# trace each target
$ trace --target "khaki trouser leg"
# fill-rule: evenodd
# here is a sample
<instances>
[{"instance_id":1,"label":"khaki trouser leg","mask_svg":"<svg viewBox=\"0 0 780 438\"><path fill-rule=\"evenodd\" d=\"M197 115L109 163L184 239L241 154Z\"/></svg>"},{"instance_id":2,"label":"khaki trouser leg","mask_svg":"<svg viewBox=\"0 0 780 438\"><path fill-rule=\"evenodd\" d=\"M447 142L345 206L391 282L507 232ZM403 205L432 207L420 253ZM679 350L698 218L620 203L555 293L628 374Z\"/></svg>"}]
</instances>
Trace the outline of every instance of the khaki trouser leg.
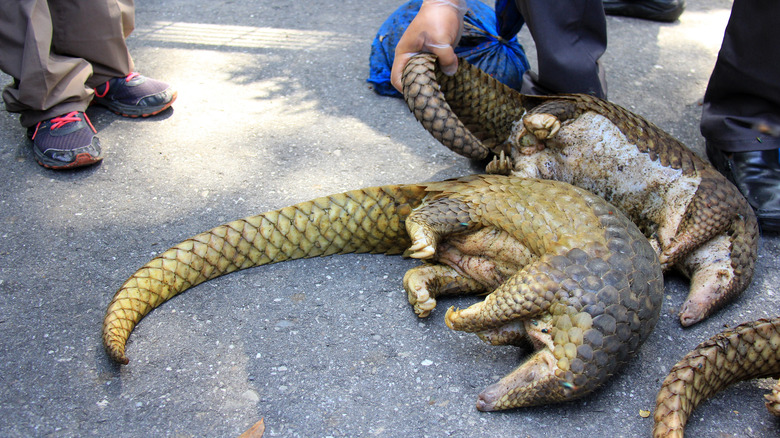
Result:
<instances>
[{"instance_id":1,"label":"khaki trouser leg","mask_svg":"<svg viewBox=\"0 0 780 438\"><path fill-rule=\"evenodd\" d=\"M133 0L114 0L90 1L88 6L84 7L84 1L79 0L63 1L50 1L50 8L52 12L54 35L53 52L60 54L85 59L92 65L93 75L85 83L91 88L97 86L114 77L127 76L133 69L133 62L125 41L134 28L134 9Z\"/></svg>"},{"instance_id":2,"label":"khaki trouser leg","mask_svg":"<svg viewBox=\"0 0 780 438\"><path fill-rule=\"evenodd\" d=\"M134 68L124 39L133 29L133 0L117 1L87 1L79 0L46 2L41 0L19 0L4 3L0 16L0 68L15 80L3 90L2 96L8 111L21 113L20 123L25 127L34 126L37 122L74 111L84 111L92 99L93 87L113 77L126 75Z\"/></svg>"}]
</instances>

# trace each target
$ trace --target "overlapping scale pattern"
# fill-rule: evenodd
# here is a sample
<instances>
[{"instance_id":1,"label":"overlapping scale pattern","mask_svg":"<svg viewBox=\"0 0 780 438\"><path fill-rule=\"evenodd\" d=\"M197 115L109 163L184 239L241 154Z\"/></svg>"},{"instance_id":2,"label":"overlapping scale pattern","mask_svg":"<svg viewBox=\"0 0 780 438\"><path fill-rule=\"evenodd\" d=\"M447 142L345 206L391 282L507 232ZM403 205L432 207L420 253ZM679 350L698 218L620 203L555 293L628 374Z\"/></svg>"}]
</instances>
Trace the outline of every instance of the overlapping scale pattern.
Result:
<instances>
[{"instance_id":1,"label":"overlapping scale pattern","mask_svg":"<svg viewBox=\"0 0 780 438\"><path fill-rule=\"evenodd\" d=\"M743 324L719 333L698 345L674 366L663 382L656 398L654 437L683 437L685 425L691 413L699 403L732 384L741 381L755 378L776 377L780 374L780 316L772 319L761 319ZM780 384L774 386L772 393L766 396L768 409L774 415L780 416Z\"/></svg>"},{"instance_id":2,"label":"overlapping scale pattern","mask_svg":"<svg viewBox=\"0 0 780 438\"><path fill-rule=\"evenodd\" d=\"M129 362L124 353L126 340L139 320L160 304L189 288L210 279L241 269L292 259L354 252L401 253L409 244L403 220L424 197L424 186L409 185L379 187L353 191L321 198L222 225L188 239L164 252L146 264L124 283L109 305L104 322L103 333L104 344L110 356L121 364Z\"/></svg>"}]
</instances>

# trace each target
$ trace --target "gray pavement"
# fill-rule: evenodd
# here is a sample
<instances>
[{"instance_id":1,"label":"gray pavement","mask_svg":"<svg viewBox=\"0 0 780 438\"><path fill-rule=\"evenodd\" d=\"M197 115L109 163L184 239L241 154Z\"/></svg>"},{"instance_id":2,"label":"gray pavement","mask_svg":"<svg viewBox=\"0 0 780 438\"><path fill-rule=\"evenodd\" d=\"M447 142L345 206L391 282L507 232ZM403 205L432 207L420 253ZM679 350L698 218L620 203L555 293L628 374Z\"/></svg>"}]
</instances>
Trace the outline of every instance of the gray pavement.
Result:
<instances>
[{"instance_id":1,"label":"gray pavement","mask_svg":"<svg viewBox=\"0 0 780 438\"><path fill-rule=\"evenodd\" d=\"M475 410L476 394L520 362L518 349L490 347L473 336L445 328L442 308L420 321L407 305L400 278L416 261L378 255L349 255L290 262L243 271L203 284L166 303L141 322L129 342L130 365L121 368L107 361L99 340L104 309L121 283L151 257L189 236L221 223L331 193L381 184L437 180L480 171L435 142L413 118L400 100L377 96L367 85L369 46L380 24L401 2L397 0L327 2L152 0L138 3L137 29L129 41L139 72L175 84L180 94L173 110L149 120L124 119L97 107L88 110L106 150L103 164L76 172L55 172L38 167L15 115L0 111L0 179L6 186L0 197L0 436L231 437L264 418L268 436L518 437L649 436L653 419L640 417L639 410L652 410L658 386L673 363L697 343L729 325L778 314L778 237L763 237L754 282L738 300L706 322L684 330L675 315L685 296L686 281L668 274L662 319L635 359L603 388L579 402L486 414ZM704 145L698 129L701 100L731 7L728 0L691 0L679 23L662 24L624 18L608 18L610 46L605 58L611 99L647 117L701 153ZM762 397L769 380L740 383L700 407L692 418L689 437L775 437L780 423L765 411ZM525 29L521 39L534 63L533 44ZM442 303L463 307L475 297Z\"/></svg>"}]
</instances>

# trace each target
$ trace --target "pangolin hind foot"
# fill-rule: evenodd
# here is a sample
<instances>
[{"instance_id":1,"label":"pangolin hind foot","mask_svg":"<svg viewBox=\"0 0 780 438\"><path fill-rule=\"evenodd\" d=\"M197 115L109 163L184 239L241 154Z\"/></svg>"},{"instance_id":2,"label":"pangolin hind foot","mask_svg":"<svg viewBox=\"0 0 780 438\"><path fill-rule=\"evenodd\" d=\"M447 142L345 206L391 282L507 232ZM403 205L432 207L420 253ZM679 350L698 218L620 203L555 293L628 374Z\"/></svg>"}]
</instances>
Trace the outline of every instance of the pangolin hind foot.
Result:
<instances>
[{"instance_id":1,"label":"pangolin hind foot","mask_svg":"<svg viewBox=\"0 0 780 438\"><path fill-rule=\"evenodd\" d=\"M440 182L369 188L333 195L225 224L180 243L146 264L125 282L110 303L104 322L103 338L106 351L116 362L127 363L125 348L130 333L143 316L168 299L201 282L237 270L291 259L350 252L407 253L426 260L424 265L409 270L404 281L409 299L420 316L428 315L442 295L489 292L485 302L459 312L448 312L447 324L456 329L476 332L492 343L520 343L522 337L539 351L519 371L523 378L507 378L486 390L480 398L480 409L500 409L561 401L583 396L599 386L618 370L651 332L658 317L662 301L663 277L656 253L635 225L602 199L576 187L558 182L483 174ZM528 374L528 367L543 368L546 373ZM494 334L502 331L515 334L502 338ZM519 334L517 326L530 327Z\"/></svg>"},{"instance_id":2,"label":"pangolin hind foot","mask_svg":"<svg viewBox=\"0 0 780 438\"><path fill-rule=\"evenodd\" d=\"M438 70L433 55L421 54L409 61L403 77L405 99L411 110L431 134L452 150L473 159L492 155L496 158L487 166L488 172L565 181L593 192L616 206L642 229L656 249L664 270L676 268L691 279L689 295L680 312L680 321L685 327L699 322L742 293L751 282L757 253L759 231L754 213L742 195L726 178L673 137L641 117L615 104L587 95L528 96L518 93L461 59L455 76L446 76Z\"/></svg>"}]
</instances>

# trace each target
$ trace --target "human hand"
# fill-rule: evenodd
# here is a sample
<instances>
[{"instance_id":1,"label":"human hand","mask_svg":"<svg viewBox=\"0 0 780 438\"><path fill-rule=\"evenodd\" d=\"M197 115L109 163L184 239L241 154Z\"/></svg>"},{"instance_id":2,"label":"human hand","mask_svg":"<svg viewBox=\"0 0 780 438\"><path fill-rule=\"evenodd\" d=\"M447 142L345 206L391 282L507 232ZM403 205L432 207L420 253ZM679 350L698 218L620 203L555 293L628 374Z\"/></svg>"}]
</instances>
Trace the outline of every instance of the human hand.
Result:
<instances>
[{"instance_id":1,"label":"human hand","mask_svg":"<svg viewBox=\"0 0 780 438\"><path fill-rule=\"evenodd\" d=\"M403 93L402 76L404 68L411 57L421 52L434 53L438 58L439 66L445 74L452 75L457 71L458 62L454 50L462 32L463 17L467 8L464 0L424 0L421 8L396 45L394 61L391 72L391 83L399 92Z\"/></svg>"}]
</instances>

